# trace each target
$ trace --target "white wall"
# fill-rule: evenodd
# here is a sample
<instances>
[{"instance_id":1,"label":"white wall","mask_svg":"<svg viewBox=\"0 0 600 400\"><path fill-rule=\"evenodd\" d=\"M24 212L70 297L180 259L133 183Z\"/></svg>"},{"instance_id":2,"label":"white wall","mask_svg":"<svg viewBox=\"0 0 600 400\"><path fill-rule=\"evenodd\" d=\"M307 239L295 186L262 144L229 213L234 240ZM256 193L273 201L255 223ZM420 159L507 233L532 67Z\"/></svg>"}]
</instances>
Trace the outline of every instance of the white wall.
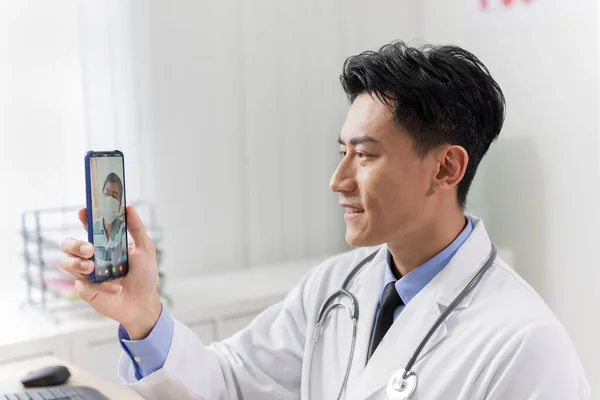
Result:
<instances>
[{"instance_id":1,"label":"white wall","mask_svg":"<svg viewBox=\"0 0 600 400\"><path fill-rule=\"evenodd\" d=\"M152 89L150 97L154 128L152 132L156 194L159 218L165 229L165 266L168 274L189 275L332 253L345 248L342 214L335 195L329 192L328 180L336 165L338 148L336 140L348 107L338 79L343 61L351 54L380 46L394 39L416 36L416 0L380 1L381 7L373 7L365 1L329 1L309 0L290 2L263 0L250 2L238 0L152 2L149 9L149 48Z\"/></svg>"},{"instance_id":2,"label":"white wall","mask_svg":"<svg viewBox=\"0 0 600 400\"><path fill-rule=\"evenodd\" d=\"M85 203L85 183L83 169L83 160L85 145L81 66L79 56L78 1L68 0L51 4L43 0L23 2L0 0L0 180L2 186L0 200L0 206L4 211L0 225L0 251L2 258L0 265L3 277L0 281L0 286L13 284L22 263L19 253L22 243L18 233L21 225L20 217L22 211L37 208L58 207Z\"/></svg>"},{"instance_id":3,"label":"white wall","mask_svg":"<svg viewBox=\"0 0 600 400\"><path fill-rule=\"evenodd\" d=\"M143 37L144 13L129 14L131 0L67 0L50 3L44 0L15 1L0 0L0 180L4 189L0 205L6 211L0 226L0 251L2 255L0 289L22 283L23 266L21 228L21 213L26 210L85 206L84 154L88 149L101 150L120 148L126 155L128 200L148 199L152 196L152 174L148 170L148 153L139 134L147 125L144 90L147 76L142 66L147 66L145 42L132 44L133 39ZM55 227L62 222L80 227L76 213L60 214L43 215L42 222L46 228ZM86 237L83 229L66 234ZM28 229L34 228L31 214Z\"/></svg>"},{"instance_id":4,"label":"white wall","mask_svg":"<svg viewBox=\"0 0 600 400\"><path fill-rule=\"evenodd\" d=\"M87 0L78 2L79 16L79 54L83 88L83 100L85 115L85 142L87 150L121 150L125 156L126 194L128 203L140 200L152 200L154 191L154 181L152 171L151 146L148 142L149 114L147 109L148 93L148 14L144 3L133 0Z\"/></svg>"},{"instance_id":5,"label":"white wall","mask_svg":"<svg viewBox=\"0 0 600 400\"><path fill-rule=\"evenodd\" d=\"M486 223L496 244L513 250L515 268L537 289L564 324L575 343L591 381L595 398L600 399L600 349L598 340L600 299L597 249L600 242L598 230L600 197L599 192L598 67L597 6L595 0L535 0L530 7L518 3L508 11L498 10L483 15L478 9L478 0L424 0L422 36L427 42L459 44L474 52L490 69L503 89L507 99L507 120L499 141L494 145L477 176L471 199L470 210L486 217Z\"/></svg>"}]
</instances>

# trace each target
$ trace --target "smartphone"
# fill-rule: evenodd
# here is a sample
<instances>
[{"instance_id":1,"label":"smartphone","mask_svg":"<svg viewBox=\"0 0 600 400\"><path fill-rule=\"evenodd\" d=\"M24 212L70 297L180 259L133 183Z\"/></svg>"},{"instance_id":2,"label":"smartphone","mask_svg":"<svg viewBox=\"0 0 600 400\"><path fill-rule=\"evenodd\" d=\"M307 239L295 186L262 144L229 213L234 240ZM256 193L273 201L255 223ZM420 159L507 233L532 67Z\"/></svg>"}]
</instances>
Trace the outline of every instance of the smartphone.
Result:
<instances>
[{"instance_id":1,"label":"smartphone","mask_svg":"<svg viewBox=\"0 0 600 400\"><path fill-rule=\"evenodd\" d=\"M95 263L95 267L90 276L90 280L97 283L116 278L126 276L128 272L128 248L126 208L124 154L120 151L89 151L85 157L86 190L88 241L94 245L94 254L91 259Z\"/></svg>"}]
</instances>

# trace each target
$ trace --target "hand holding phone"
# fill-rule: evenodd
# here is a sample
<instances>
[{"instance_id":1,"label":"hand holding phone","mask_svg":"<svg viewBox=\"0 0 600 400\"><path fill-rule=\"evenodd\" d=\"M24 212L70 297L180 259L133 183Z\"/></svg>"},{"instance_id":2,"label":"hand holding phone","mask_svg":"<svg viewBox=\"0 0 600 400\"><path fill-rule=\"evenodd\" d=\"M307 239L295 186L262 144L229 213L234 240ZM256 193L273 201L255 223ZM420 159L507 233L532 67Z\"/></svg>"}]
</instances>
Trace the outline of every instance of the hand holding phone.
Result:
<instances>
[{"instance_id":1,"label":"hand holding phone","mask_svg":"<svg viewBox=\"0 0 600 400\"><path fill-rule=\"evenodd\" d=\"M92 225L97 222L88 211L91 202L88 202L88 207L80 210L78 216L91 238L90 242L67 238L61 244L61 248L65 255L61 260L61 267L76 279L75 288L80 297L87 302L99 313L115 320L124 326L132 340L140 339L146 336L154 326L160 315L162 308L160 297L158 293L158 272L155 248L144 227L142 220L133 206L126 206L123 218L133 241L130 247L126 241L127 271L116 271L110 274L98 274L99 267L95 264L103 257L117 257L111 259L112 265L122 265L125 253L102 253L91 243L95 240ZM95 241L102 246L107 244L115 231L107 232L105 222L114 223L119 216L114 201L107 199L103 209L98 210L96 214L104 219L103 226L107 241ZM105 192L116 201L119 195L115 193L117 185L113 185ZM103 189L107 189L103 183L111 179L106 179L102 183ZM91 282L92 277L101 278ZM115 276L123 272L122 276ZM92 184L95 180L89 179Z\"/></svg>"}]
</instances>

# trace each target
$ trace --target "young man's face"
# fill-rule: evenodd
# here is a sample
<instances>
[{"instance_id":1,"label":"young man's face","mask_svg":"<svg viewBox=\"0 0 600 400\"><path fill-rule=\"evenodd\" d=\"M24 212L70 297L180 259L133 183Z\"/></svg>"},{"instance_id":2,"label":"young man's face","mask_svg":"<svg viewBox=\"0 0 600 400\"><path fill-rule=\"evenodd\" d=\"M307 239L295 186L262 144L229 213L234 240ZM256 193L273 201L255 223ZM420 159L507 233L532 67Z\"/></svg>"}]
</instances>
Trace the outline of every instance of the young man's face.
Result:
<instances>
[{"instance_id":1,"label":"young man's face","mask_svg":"<svg viewBox=\"0 0 600 400\"><path fill-rule=\"evenodd\" d=\"M431 156L420 157L415 150L412 139L399 127L393 121L393 115L383 103L367 94L360 94L351 106L340 135L342 158L330 182L330 189L341 194L339 202L345 206L346 240L350 245L358 247L391 243L411 234L432 216L431 188L436 172L436 160Z\"/></svg>"}]
</instances>

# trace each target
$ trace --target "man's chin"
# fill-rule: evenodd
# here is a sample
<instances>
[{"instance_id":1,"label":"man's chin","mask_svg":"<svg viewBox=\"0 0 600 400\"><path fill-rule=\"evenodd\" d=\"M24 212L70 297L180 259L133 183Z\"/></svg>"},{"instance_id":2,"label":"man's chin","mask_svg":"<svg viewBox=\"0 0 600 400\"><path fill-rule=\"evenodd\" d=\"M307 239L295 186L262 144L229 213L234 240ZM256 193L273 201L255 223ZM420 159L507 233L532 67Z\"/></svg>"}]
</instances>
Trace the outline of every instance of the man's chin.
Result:
<instances>
[{"instance_id":1,"label":"man's chin","mask_svg":"<svg viewBox=\"0 0 600 400\"><path fill-rule=\"evenodd\" d=\"M383 243L381 240L379 240L371 235L366 234L366 232L354 232L347 230L346 232L345 239L348 244L353 247L367 247L379 245Z\"/></svg>"}]
</instances>

